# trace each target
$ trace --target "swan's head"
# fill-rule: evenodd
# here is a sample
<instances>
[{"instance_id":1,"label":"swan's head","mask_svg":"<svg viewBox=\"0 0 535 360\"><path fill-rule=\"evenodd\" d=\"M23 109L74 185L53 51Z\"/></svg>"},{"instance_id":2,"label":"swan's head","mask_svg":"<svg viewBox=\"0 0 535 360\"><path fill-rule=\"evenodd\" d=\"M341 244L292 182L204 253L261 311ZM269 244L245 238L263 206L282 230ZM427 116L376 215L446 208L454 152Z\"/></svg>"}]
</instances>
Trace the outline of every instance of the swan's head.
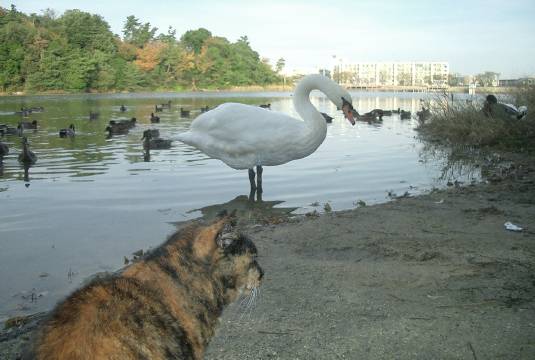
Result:
<instances>
[{"instance_id":1,"label":"swan's head","mask_svg":"<svg viewBox=\"0 0 535 360\"><path fill-rule=\"evenodd\" d=\"M355 125L354 115L351 97L350 99L350 96L348 101L345 97L342 97L342 110L344 114L344 117L353 125Z\"/></svg>"},{"instance_id":2,"label":"swan's head","mask_svg":"<svg viewBox=\"0 0 535 360\"><path fill-rule=\"evenodd\" d=\"M355 125L355 122L353 112L352 98L348 91L337 84L337 88L331 99L336 105L338 110L342 110L346 119L353 125Z\"/></svg>"}]
</instances>

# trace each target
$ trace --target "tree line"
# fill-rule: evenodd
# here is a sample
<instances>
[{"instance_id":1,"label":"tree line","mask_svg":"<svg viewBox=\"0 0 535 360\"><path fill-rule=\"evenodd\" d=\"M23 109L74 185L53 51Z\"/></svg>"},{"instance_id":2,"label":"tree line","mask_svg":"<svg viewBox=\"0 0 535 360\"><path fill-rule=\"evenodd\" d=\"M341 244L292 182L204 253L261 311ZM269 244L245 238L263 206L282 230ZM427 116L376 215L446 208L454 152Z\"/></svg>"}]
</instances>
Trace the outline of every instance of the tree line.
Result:
<instances>
[{"instance_id":1,"label":"tree line","mask_svg":"<svg viewBox=\"0 0 535 360\"><path fill-rule=\"evenodd\" d=\"M79 92L97 91L101 92L170 89L174 90L227 88L232 86L267 85L281 82L278 73L284 65L284 59L279 59L275 70L251 48L247 37L243 36L234 43L223 37L216 36L204 28L187 31L177 40L175 28L169 27L166 33L158 33L158 29L149 23L143 23L133 15L126 17L121 37L112 33L109 25L101 16L77 10L67 10L60 17L52 10L48 9L39 14L25 15L12 4L10 9L0 7L0 92L22 91L39 92L56 91Z\"/></svg>"}]
</instances>

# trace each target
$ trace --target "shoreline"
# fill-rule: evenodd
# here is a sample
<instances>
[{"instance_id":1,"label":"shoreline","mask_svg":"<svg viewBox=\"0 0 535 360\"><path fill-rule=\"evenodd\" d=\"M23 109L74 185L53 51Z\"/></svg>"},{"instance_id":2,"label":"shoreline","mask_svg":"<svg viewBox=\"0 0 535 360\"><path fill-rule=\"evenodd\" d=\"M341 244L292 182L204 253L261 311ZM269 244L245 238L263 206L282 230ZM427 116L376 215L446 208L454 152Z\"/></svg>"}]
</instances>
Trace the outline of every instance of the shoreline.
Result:
<instances>
[{"instance_id":1,"label":"shoreline","mask_svg":"<svg viewBox=\"0 0 535 360\"><path fill-rule=\"evenodd\" d=\"M257 86L235 87L220 89L200 89L196 90L188 89L179 90L173 89L160 89L154 90L134 91L86 92L69 92L63 91L33 92L27 93L23 91L19 91L7 93L0 92L0 98L5 97L45 96L91 95L105 95L128 94L153 93L158 94L174 93L181 94L191 93L192 94L199 94L227 92L247 92L251 93L260 92L274 92L285 93L292 92L295 87L288 85L284 86L280 85L274 85L272 86ZM450 93L461 93L468 94L467 88L463 87L453 87L442 89L423 89L408 87L385 87L355 88L349 87L348 90L359 92L369 92L374 93L379 92L408 93L439 93L443 92ZM509 94L515 92L522 88L502 87L481 87L477 89L477 94Z\"/></svg>"},{"instance_id":2,"label":"shoreline","mask_svg":"<svg viewBox=\"0 0 535 360\"><path fill-rule=\"evenodd\" d=\"M394 358L403 359L426 358L504 358L527 359L535 352L535 250L535 161L526 156L526 162L519 162L507 173L497 169L491 182L435 191L413 197L402 197L387 203L347 210L262 223L243 223L243 232L249 236L259 249L259 261L266 274L255 309L244 311L237 302L226 309L206 354L206 359L373 359ZM23 325L0 331L0 358L13 359L23 349L38 321L44 314ZM503 225L508 221L523 227L521 232L507 231Z\"/></svg>"}]
</instances>

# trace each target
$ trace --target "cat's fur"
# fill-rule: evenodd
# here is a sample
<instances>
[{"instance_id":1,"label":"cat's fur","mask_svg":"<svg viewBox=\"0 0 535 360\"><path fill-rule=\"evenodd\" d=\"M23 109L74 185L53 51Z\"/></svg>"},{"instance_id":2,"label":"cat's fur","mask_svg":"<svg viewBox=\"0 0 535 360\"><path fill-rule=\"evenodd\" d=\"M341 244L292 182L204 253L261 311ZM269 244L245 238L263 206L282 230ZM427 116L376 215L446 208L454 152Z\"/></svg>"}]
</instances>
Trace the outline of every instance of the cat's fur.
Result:
<instances>
[{"instance_id":1,"label":"cat's fur","mask_svg":"<svg viewBox=\"0 0 535 360\"><path fill-rule=\"evenodd\" d=\"M264 273L256 261L257 251L255 245L247 238L233 231L231 218L227 216L207 226L192 225L172 235L167 242L143 258L114 275L94 280L71 295L58 306L41 328L27 358L47 359L202 359L205 348L214 333L215 327L225 305L237 299L242 292L253 291L259 284Z\"/></svg>"}]
</instances>

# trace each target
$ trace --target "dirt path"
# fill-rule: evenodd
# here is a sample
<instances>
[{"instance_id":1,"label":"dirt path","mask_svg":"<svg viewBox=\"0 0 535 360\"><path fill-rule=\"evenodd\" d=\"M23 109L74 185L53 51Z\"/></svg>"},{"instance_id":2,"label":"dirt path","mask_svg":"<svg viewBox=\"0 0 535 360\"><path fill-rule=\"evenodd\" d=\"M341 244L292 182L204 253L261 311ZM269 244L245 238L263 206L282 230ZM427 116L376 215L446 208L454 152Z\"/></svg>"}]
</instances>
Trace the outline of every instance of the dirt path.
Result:
<instances>
[{"instance_id":1,"label":"dirt path","mask_svg":"<svg viewBox=\"0 0 535 360\"><path fill-rule=\"evenodd\" d=\"M535 169L525 167L523 173L508 179L499 179L497 184L481 185L435 192L414 198L404 198L385 204L301 219L275 225L246 225L245 230L259 248L260 262L266 273L260 297L252 311L244 311L238 304L228 308L206 355L207 359L531 359L535 353ZM16 333L0 332L0 359L14 359L31 331L31 325L26 334L23 327ZM525 228L522 232L507 231L503 226L508 220Z\"/></svg>"}]
</instances>

